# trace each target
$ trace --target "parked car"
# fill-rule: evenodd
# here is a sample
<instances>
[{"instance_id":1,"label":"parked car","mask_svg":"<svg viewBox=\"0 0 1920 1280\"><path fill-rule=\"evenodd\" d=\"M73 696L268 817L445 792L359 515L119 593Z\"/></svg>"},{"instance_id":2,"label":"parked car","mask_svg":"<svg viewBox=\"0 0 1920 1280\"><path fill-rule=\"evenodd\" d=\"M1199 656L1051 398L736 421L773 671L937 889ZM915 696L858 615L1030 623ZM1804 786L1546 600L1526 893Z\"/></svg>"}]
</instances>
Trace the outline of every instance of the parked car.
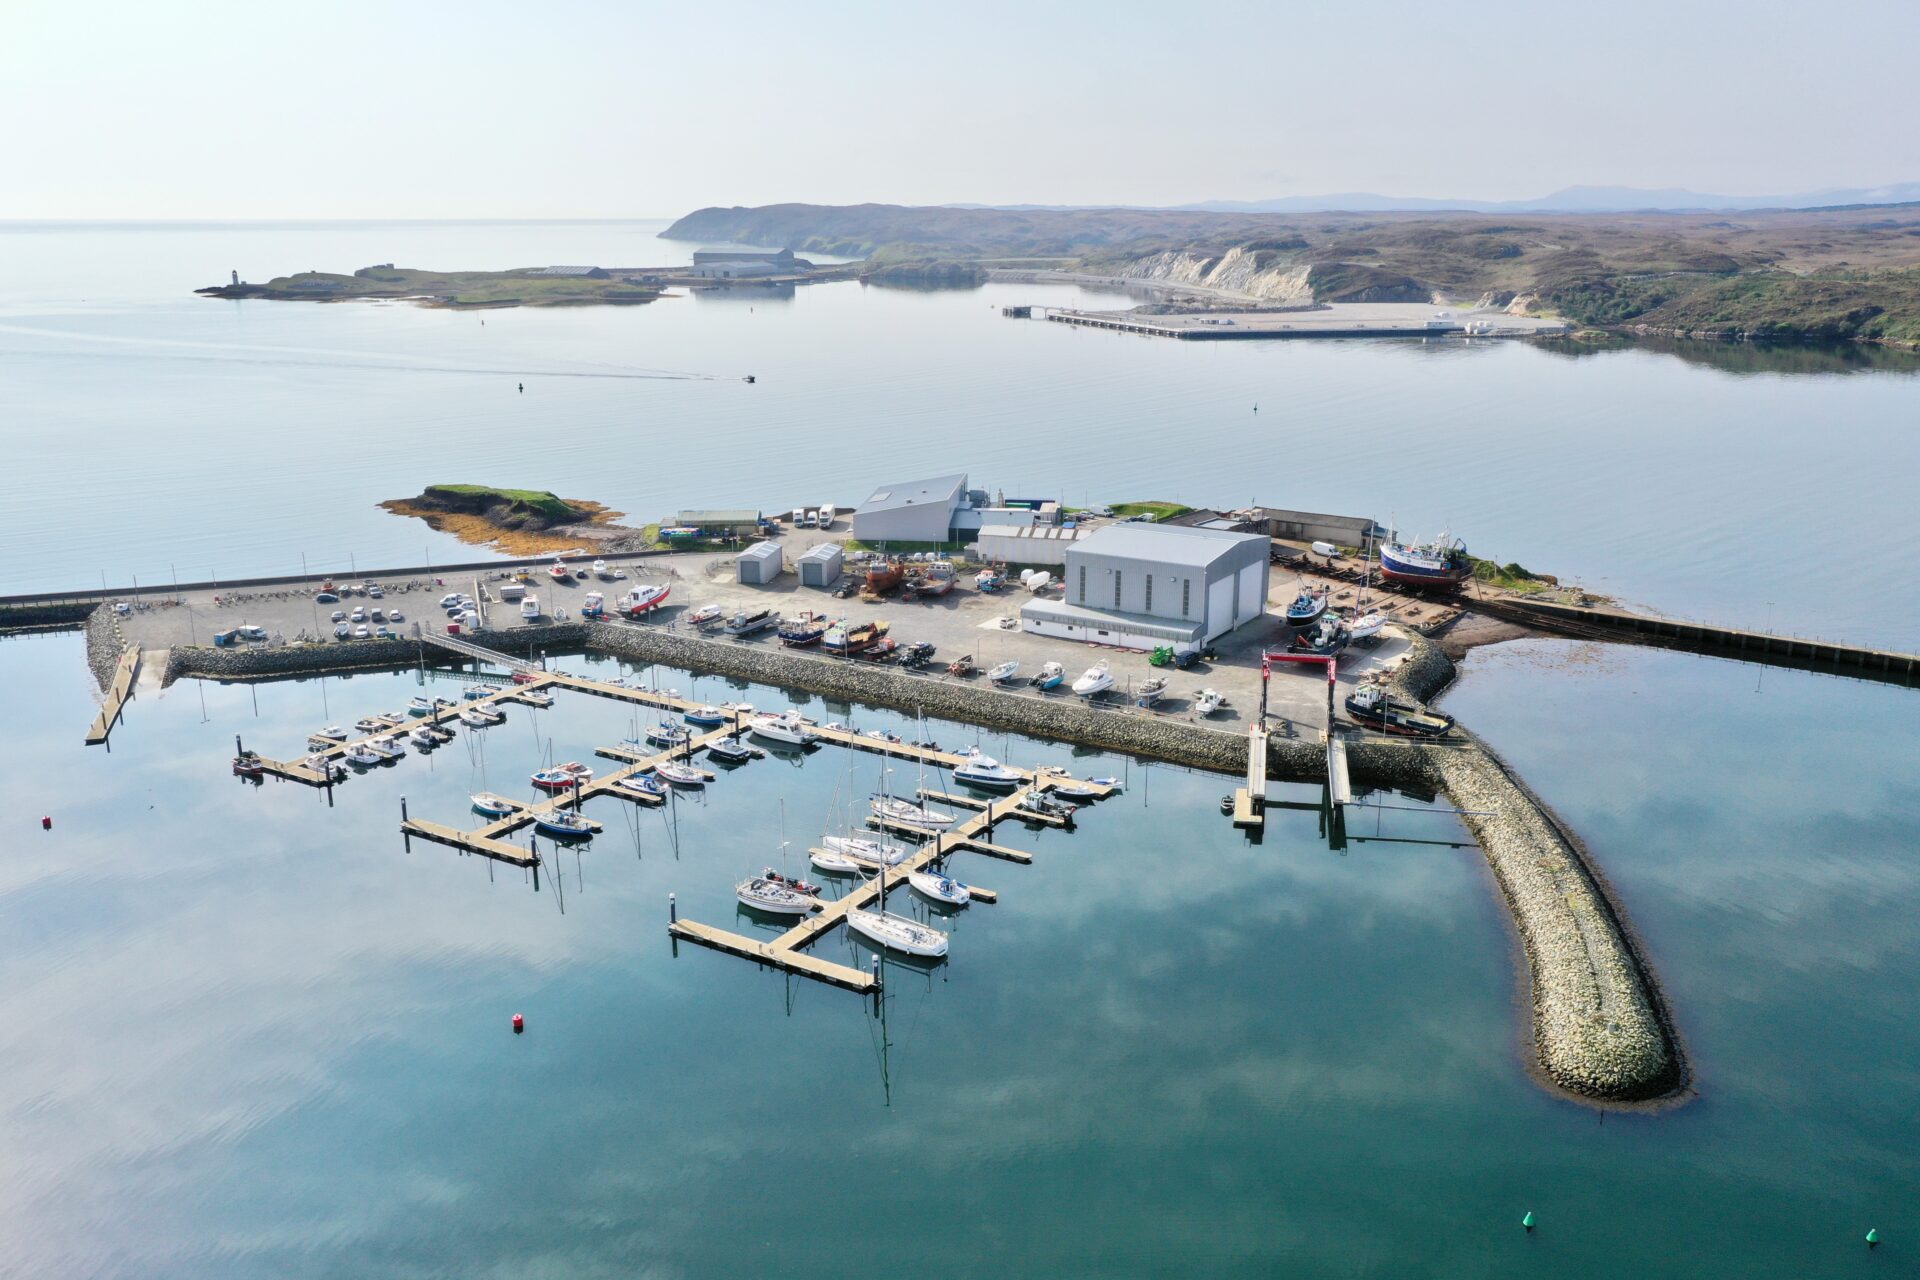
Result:
<instances>
[{"instance_id":1,"label":"parked car","mask_svg":"<svg viewBox=\"0 0 1920 1280\"><path fill-rule=\"evenodd\" d=\"M345 611L336 609L331 612L331 620L335 623L341 623L345 621L347 616Z\"/></svg>"},{"instance_id":2,"label":"parked car","mask_svg":"<svg viewBox=\"0 0 1920 1280\"><path fill-rule=\"evenodd\" d=\"M385 611L381 608L375 606L370 613L371 621L377 623L382 623L386 621Z\"/></svg>"},{"instance_id":3,"label":"parked car","mask_svg":"<svg viewBox=\"0 0 1920 1280\"><path fill-rule=\"evenodd\" d=\"M357 605L352 611L350 616L352 621L356 623L364 623L367 619L366 608Z\"/></svg>"},{"instance_id":4,"label":"parked car","mask_svg":"<svg viewBox=\"0 0 1920 1280\"><path fill-rule=\"evenodd\" d=\"M393 610L388 613L388 621L394 623L400 623L405 621L404 615L398 610Z\"/></svg>"},{"instance_id":5,"label":"parked car","mask_svg":"<svg viewBox=\"0 0 1920 1280\"><path fill-rule=\"evenodd\" d=\"M439 607L446 609L453 607L461 603L464 598L458 593L451 593L439 599Z\"/></svg>"},{"instance_id":6,"label":"parked car","mask_svg":"<svg viewBox=\"0 0 1920 1280\"><path fill-rule=\"evenodd\" d=\"M315 603L337 603L340 598L337 593L330 591L324 591L317 594L315 598Z\"/></svg>"},{"instance_id":7,"label":"parked car","mask_svg":"<svg viewBox=\"0 0 1920 1280\"><path fill-rule=\"evenodd\" d=\"M371 637L371 633L369 627L365 625L361 625L355 628L354 635L354 639L367 639Z\"/></svg>"},{"instance_id":8,"label":"parked car","mask_svg":"<svg viewBox=\"0 0 1920 1280\"><path fill-rule=\"evenodd\" d=\"M352 628L346 622L342 622L334 627L334 634L337 639L346 640L350 638L352 633Z\"/></svg>"},{"instance_id":9,"label":"parked car","mask_svg":"<svg viewBox=\"0 0 1920 1280\"><path fill-rule=\"evenodd\" d=\"M384 593L382 588L376 583L368 583L366 589L366 594L372 598L383 598Z\"/></svg>"}]
</instances>

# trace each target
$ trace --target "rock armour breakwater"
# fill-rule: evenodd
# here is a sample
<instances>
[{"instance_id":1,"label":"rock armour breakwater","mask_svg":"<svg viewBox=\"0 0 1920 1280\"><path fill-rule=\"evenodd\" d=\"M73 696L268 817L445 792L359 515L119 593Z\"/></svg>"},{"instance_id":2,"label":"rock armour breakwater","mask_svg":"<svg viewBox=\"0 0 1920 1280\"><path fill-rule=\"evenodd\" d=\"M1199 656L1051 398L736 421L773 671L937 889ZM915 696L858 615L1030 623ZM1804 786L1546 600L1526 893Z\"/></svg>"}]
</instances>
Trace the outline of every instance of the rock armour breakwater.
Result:
<instances>
[{"instance_id":1,"label":"rock armour breakwater","mask_svg":"<svg viewBox=\"0 0 1920 1280\"><path fill-rule=\"evenodd\" d=\"M1669 1095L1686 1084L1686 1069L1657 985L1583 848L1485 746L1471 736L1451 746L1363 738L1348 753L1355 779L1374 785L1418 787L1446 794L1460 809L1487 813L1466 817L1514 924L1529 970L1535 1057L1548 1080L1575 1095L1602 1101L1643 1101ZM1185 722L1091 710L1081 701L1016 697L957 682L917 677L870 665L701 638L664 629L601 624L569 624L539 631L540 648L585 648L630 659L707 672L1228 773L1245 770L1247 741L1241 735ZM167 677L257 678L356 667L409 665L422 659L418 641L253 650L174 649ZM1451 681L1454 666L1435 646L1418 637L1393 679L1400 693L1425 701ZM1316 740L1273 739L1268 750L1272 776L1316 781L1324 776L1324 750Z\"/></svg>"},{"instance_id":2,"label":"rock armour breakwater","mask_svg":"<svg viewBox=\"0 0 1920 1280\"><path fill-rule=\"evenodd\" d=\"M88 615L84 629L87 661L99 687L104 690L112 683L116 669L125 647L125 643L117 616L110 606L100 605Z\"/></svg>"}]
</instances>

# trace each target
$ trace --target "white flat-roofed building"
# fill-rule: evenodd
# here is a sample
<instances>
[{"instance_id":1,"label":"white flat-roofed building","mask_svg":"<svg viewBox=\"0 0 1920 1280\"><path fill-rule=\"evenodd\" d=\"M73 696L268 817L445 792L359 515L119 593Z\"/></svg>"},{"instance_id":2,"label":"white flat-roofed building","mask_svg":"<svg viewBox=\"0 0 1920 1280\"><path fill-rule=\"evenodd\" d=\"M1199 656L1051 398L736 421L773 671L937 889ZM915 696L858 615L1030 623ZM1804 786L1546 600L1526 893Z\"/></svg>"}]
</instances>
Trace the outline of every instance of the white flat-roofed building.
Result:
<instances>
[{"instance_id":1,"label":"white flat-roofed building","mask_svg":"<svg viewBox=\"0 0 1920 1280\"><path fill-rule=\"evenodd\" d=\"M1267 537L1215 529L1126 523L1103 527L1073 543L1065 552L1063 601L1034 601L1021 607L1022 629L1139 648L1168 643L1199 645L1266 616L1269 565Z\"/></svg>"}]
</instances>

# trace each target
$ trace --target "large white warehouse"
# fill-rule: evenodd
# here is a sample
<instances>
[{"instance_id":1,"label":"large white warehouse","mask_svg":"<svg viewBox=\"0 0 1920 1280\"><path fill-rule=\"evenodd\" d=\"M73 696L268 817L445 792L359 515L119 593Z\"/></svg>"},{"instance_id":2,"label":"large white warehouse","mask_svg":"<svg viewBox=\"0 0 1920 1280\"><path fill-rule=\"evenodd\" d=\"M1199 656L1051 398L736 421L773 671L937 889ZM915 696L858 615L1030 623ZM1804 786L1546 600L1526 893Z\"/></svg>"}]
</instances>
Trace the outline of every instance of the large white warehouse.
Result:
<instances>
[{"instance_id":1,"label":"large white warehouse","mask_svg":"<svg viewBox=\"0 0 1920 1280\"><path fill-rule=\"evenodd\" d=\"M1125 523L1102 527L1065 550L1064 600L1035 600L1021 607L1022 629L1031 632L1141 649L1171 644L1177 648L1196 647L1266 615L1270 540L1260 535L1213 529Z\"/></svg>"}]
</instances>

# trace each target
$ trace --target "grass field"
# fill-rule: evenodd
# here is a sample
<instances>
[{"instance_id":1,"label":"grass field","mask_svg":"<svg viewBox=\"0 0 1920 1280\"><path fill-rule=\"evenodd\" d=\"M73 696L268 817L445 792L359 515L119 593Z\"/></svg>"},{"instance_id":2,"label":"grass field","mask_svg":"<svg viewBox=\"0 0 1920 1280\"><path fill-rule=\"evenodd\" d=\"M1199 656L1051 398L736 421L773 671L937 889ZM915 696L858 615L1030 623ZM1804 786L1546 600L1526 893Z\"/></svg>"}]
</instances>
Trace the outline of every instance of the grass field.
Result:
<instances>
[{"instance_id":1,"label":"grass field","mask_svg":"<svg viewBox=\"0 0 1920 1280\"><path fill-rule=\"evenodd\" d=\"M1192 507L1171 502L1155 500L1145 500L1112 504L1111 508L1117 517L1123 517L1141 514L1151 514L1157 522L1186 514L1194 509Z\"/></svg>"}]
</instances>

